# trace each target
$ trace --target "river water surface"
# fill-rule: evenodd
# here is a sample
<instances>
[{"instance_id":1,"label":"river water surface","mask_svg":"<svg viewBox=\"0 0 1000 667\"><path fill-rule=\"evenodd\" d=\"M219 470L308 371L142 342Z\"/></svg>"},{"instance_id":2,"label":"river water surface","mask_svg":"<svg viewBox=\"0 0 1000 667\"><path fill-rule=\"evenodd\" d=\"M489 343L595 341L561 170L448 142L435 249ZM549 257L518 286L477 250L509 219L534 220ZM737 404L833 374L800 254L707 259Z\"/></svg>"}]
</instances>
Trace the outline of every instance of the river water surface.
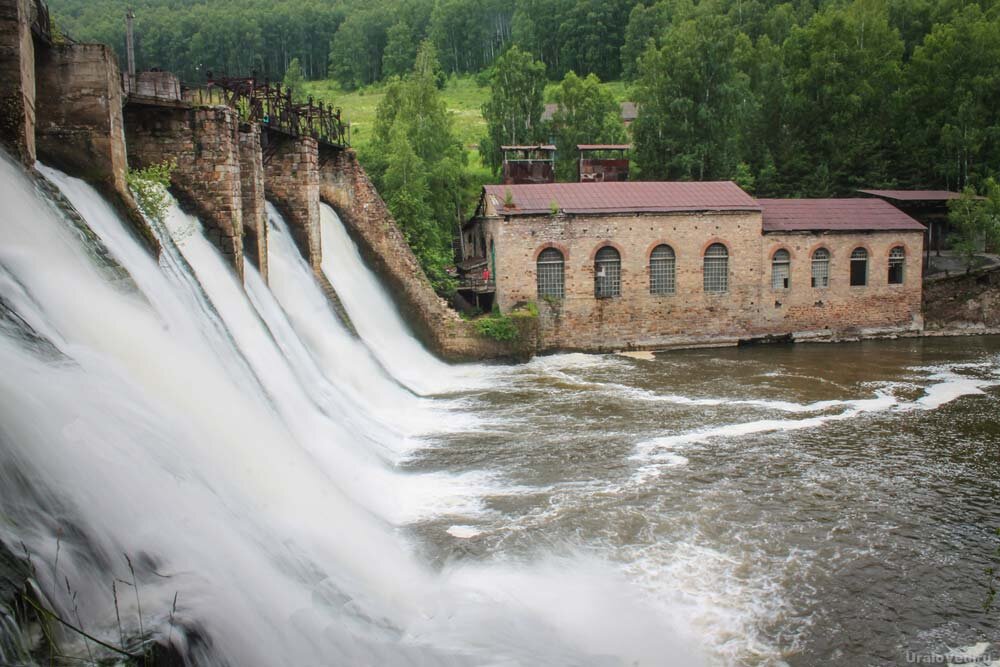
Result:
<instances>
[{"instance_id":1,"label":"river water surface","mask_svg":"<svg viewBox=\"0 0 1000 667\"><path fill-rule=\"evenodd\" d=\"M530 559L535 552L586 551L617 563L722 660L745 664L892 665L939 657L997 665L1000 658L1000 610L984 613L989 557L1000 512L1000 339L983 337L674 351L647 359L573 354L544 357L512 370L492 387L464 395L465 409L481 417L481 431L440 438L407 461L412 470L490 471L492 484L480 494L476 511L435 518L412 528L437 560L497 558Z\"/></svg>"}]
</instances>

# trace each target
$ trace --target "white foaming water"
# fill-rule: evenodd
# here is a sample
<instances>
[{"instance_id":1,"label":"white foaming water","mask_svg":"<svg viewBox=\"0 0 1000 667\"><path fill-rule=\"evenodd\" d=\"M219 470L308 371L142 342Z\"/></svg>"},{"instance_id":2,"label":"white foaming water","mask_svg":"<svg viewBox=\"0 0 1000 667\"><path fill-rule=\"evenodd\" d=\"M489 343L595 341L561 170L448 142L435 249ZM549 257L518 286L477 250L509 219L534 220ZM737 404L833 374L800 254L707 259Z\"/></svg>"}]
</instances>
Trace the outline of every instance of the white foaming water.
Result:
<instances>
[{"instance_id":1,"label":"white foaming water","mask_svg":"<svg viewBox=\"0 0 1000 667\"><path fill-rule=\"evenodd\" d=\"M314 278L310 268L297 249L283 218L272 204L268 202L269 233L270 289L303 345L312 356L310 363L319 369L327 380L336 379L336 383L351 389L355 400L362 404L365 410L382 424L390 424L404 436L458 429L470 429L474 424L473 417L463 412L443 412L441 401L434 403L421 399L395 381L375 358L362 340L352 337L334 313ZM401 454L421 444L406 437L395 438ZM263 299L266 288L249 291L256 303ZM310 387L310 395L327 393L320 388ZM280 343L285 336L276 336Z\"/></svg>"},{"instance_id":2,"label":"white foaming water","mask_svg":"<svg viewBox=\"0 0 1000 667\"><path fill-rule=\"evenodd\" d=\"M372 419L347 400L336 413L335 391L349 397L349 389L332 385L329 398L308 395L326 376L307 369L309 347L295 348L294 329L251 267L246 275L256 308L191 219L173 209L169 223L226 329L225 336L203 322L209 315L178 292L174 305L195 325L175 328L151 291L180 287L145 274L134 277L146 301L118 292L95 268L76 237L39 198L16 167L0 159L1 226L5 241L0 247L5 302L60 350L61 359L38 354L15 335L0 335L0 502L7 520L0 533L9 547L23 540L37 562L40 583L59 610L69 617L73 604L61 581L72 582L87 631L117 643L117 627L110 581L132 579L121 553L133 557L146 628L183 646L186 627L210 642L190 645L191 658L204 665L436 664L606 664L612 655L624 663L654 664L668 655L681 665L701 662L669 629L669 617L652 607L608 565L587 560L457 566L435 575L415 560L394 530L373 515L392 512L375 498L397 482L376 456L383 446L359 436ZM159 271L122 238L116 254L137 275ZM128 634L136 633L137 604L123 594L118 603ZM248 386L241 364L249 364L262 389ZM169 628L167 613L176 594L178 627Z\"/></svg>"},{"instance_id":3,"label":"white foaming water","mask_svg":"<svg viewBox=\"0 0 1000 667\"><path fill-rule=\"evenodd\" d=\"M422 396L465 389L482 384L487 371L482 366L452 366L442 362L428 352L412 334L386 290L381 285L377 277L363 261L356 246L334 210L325 204L321 204L322 270L339 295L358 333L381 362L399 381Z\"/></svg>"},{"instance_id":4,"label":"white foaming water","mask_svg":"<svg viewBox=\"0 0 1000 667\"><path fill-rule=\"evenodd\" d=\"M834 414L822 414L801 419L768 419L730 424L647 440L637 444L632 459L647 459L670 464L676 455L669 451L689 445L719 438L730 438L756 434L817 428L827 423L848 420L866 414L886 411L933 410L964 396L985 394L984 389L1000 385L1000 381L964 376L954 371L959 365L948 367L927 367L914 370L929 372L928 380L937 381L923 389L923 395L914 401L902 401L883 390L872 399L822 401L810 404L799 404L781 401L753 400L691 399L680 396L661 396L642 390L635 390L625 387L621 388L643 400L660 401L678 404L707 405L743 405L796 413L808 413L823 412L835 407L845 407L844 411ZM641 470L636 474L644 479L649 477L649 470Z\"/></svg>"}]
</instances>

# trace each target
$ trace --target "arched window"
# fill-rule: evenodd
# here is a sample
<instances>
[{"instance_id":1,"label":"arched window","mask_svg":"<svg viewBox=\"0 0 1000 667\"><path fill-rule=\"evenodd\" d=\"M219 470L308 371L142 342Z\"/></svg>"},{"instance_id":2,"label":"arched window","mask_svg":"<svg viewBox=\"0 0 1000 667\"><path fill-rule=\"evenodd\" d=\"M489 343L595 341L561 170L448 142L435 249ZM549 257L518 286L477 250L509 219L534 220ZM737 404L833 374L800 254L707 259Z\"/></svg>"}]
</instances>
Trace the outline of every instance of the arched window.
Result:
<instances>
[{"instance_id":1,"label":"arched window","mask_svg":"<svg viewBox=\"0 0 1000 667\"><path fill-rule=\"evenodd\" d=\"M556 248L546 248L538 255L537 264L537 286L539 298L548 298L562 299L564 295L564 255Z\"/></svg>"},{"instance_id":2,"label":"arched window","mask_svg":"<svg viewBox=\"0 0 1000 667\"><path fill-rule=\"evenodd\" d=\"M867 282L868 254L864 248L857 248L853 250L850 259L850 286L865 286Z\"/></svg>"},{"instance_id":3,"label":"arched window","mask_svg":"<svg viewBox=\"0 0 1000 667\"><path fill-rule=\"evenodd\" d=\"M780 249L774 253L772 260L772 289L778 290L790 288L790 253L784 249Z\"/></svg>"},{"instance_id":4,"label":"arched window","mask_svg":"<svg viewBox=\"0 0 1000 667\"><path fill-rule=\"evenodd\" d=\"M595 259L595 296L599 298L618 297L621 293L621 260L620 255L614 247L604 246L597 253Z\"/></svg>"},{"instance_id":5,"label":"arched window","mask_svg":"<svg viewBox=\"0 0 1000 667\"><path fill-rule=\"evenodd\" d=\"M723 293L728 291L728 251L725 245L717 243L709 246L705 252L703 267L703 284L705 292L716 293Z\"/></svg>"},{"instance_id":6,"label":"arched window","mask_svg":"<svg viewBox=\"0 0 1000 667\"><path fill-rule=\"evenodd\" d=\"M888 262L888 284L902 284L904 280L905 251L903 247L898 246L891 249Z\"/></svg>"},{"instance_id":7,"label":"arched window","mask_svg":"<svg viewBox=\"0 0 1000 667\"><path fill-rule=\"evenodd\" d=\"M829 285L829 273L830 251L824 248L817 248L812 255L811 276L811 283L813 288L827 288Z\"/></svg>"},{"instance_id":8,"label":"arched window","mask_svg":"<svg viewBox=\"0 0 1000 667\"><path fill-rule=\"evenodd\" d=\"M655 295L670 294L675 293L675 286L676 260L674 250L668 245L663 244L655 247L650 256L650 293Z\"/></svg>"}]
</instances>

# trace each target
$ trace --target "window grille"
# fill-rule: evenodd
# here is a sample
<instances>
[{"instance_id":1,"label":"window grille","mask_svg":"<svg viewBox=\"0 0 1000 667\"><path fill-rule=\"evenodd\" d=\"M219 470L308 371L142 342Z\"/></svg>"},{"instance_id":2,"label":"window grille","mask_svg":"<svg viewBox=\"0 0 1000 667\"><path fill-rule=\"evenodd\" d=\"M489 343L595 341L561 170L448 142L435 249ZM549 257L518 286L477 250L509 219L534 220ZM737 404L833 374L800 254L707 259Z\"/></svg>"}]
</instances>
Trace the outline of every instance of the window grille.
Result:
<instances>
[{"instance_id":1,"label":"window grille","mask_svg":"<svg viewBox=\"0 0 1000 667\"><path fill-rule=\"evenodd\" d=\"M668 245L658 245L652 252L650 256L650 293L655 295L670 294L675 293L676 279L676 260L674 250Z\"/></svg>"},{"instance_id":2,"label":"window grille","mask_svg":"<svg viewBox=\"0 0 1000 667\"><path fill-rule=\"evenodd\" d=\"M790 286L790 253L784 249L780 249L774 253L772 260L772 289L788 289Z\"/></svg>"},{"instance_id":3,"label":"window grille","mask_svg":"<svg viewBox=\"0 0 1000 667\"><path fill-rule=\"evenodd\" d=\"M830 254L828 250L824 248L820 248L814 251L812 258L812 288L825 288L829 286L829 268Z\"/></svg>"},{"instance_id":4,"label":"window grille","mask_svg":"<svg viewBox=\"0 0 1000 667\"><path fill-rule=\"evenodd\" d=\"M728 250L724 245L716 243L708 247L704 255L703 276L703 283L705 292L714 293L723 293L728 291Z\"/></svg>"},{"instance_id":5,"label":"window grille","mask_svg":"<svg viewBox=\"0 0 1000 667\"><path fill-rule=\"evenodd\" d=\"M560 299L564 298L564 258L561 252L554 248L547 248L539 254L537 261L537 280L538 296L542 298L547 297Z\"/></svg>"},{"instance_id":6,"label":"window grille","mask_svg":"<svg viewBox=\"0 0 1000 667\"><path fill-rule=\"evenodd\" d=\"M867 283L867 272L868 256L867 251L863 248L857 248L851 253L850 264L850 286L865 286Z\"/></svg>"},{"instance_id":7,"label":"window grille","mask_svg":"<svg viewBox=\"0 0 1000 667\"><path fill-rule=\"evenodd\" d=\"M610 246L605 246L598 251L595 258L595 296L599 298L618 297L621 293L621 259L617 250Z\"/></svg>"},{"instance_id":8,"label":"window grille","mask_svg":"<svg viewBox=\"0 0 1000 667\"><path fill-rule=\"evenodd\" d=\"M903 247L897 246L890 251L888 265L888 284L902 284L904 280L905 251Z\"/></svg>"}]
</instances>

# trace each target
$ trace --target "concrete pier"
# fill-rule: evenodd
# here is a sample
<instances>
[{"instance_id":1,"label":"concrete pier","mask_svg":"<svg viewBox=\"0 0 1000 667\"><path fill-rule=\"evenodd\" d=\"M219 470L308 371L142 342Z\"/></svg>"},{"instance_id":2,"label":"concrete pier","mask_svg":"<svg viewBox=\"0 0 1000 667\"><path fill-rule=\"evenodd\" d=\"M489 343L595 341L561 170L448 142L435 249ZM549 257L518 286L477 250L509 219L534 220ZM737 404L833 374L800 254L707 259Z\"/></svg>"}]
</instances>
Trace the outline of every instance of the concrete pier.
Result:
<instances>
[{"instance_id":1,"label":"concrete pier","mask_svg":"<svg viewBox=\"0 0 1000 667\"><path fill-rule=\"evenodd\" d=\"M280 211L288 224L292 235L301 252L315 273L321 270L322 253L320 240L318 146L316 141L310 137L294 138L268 131L266 141L264 168L266 195Z\"/></svg>"},{"instance_id":2,"label":"concrete pier","mask_svg":"<svg viewBox=\"0 0 1000 667\"><path fill-rule=\"evenodd\" d=\"M243 237L240 146L238 136L238 122L235 111L227 107L205 107L192 109L128 104L125 109L125 124L130 166L141 168L171 160L177 165L172 175L171 189L182 205L197 214L205 227L206 236L214 243L242 280L243 272Z\"/></svg>"}]
</instances>

